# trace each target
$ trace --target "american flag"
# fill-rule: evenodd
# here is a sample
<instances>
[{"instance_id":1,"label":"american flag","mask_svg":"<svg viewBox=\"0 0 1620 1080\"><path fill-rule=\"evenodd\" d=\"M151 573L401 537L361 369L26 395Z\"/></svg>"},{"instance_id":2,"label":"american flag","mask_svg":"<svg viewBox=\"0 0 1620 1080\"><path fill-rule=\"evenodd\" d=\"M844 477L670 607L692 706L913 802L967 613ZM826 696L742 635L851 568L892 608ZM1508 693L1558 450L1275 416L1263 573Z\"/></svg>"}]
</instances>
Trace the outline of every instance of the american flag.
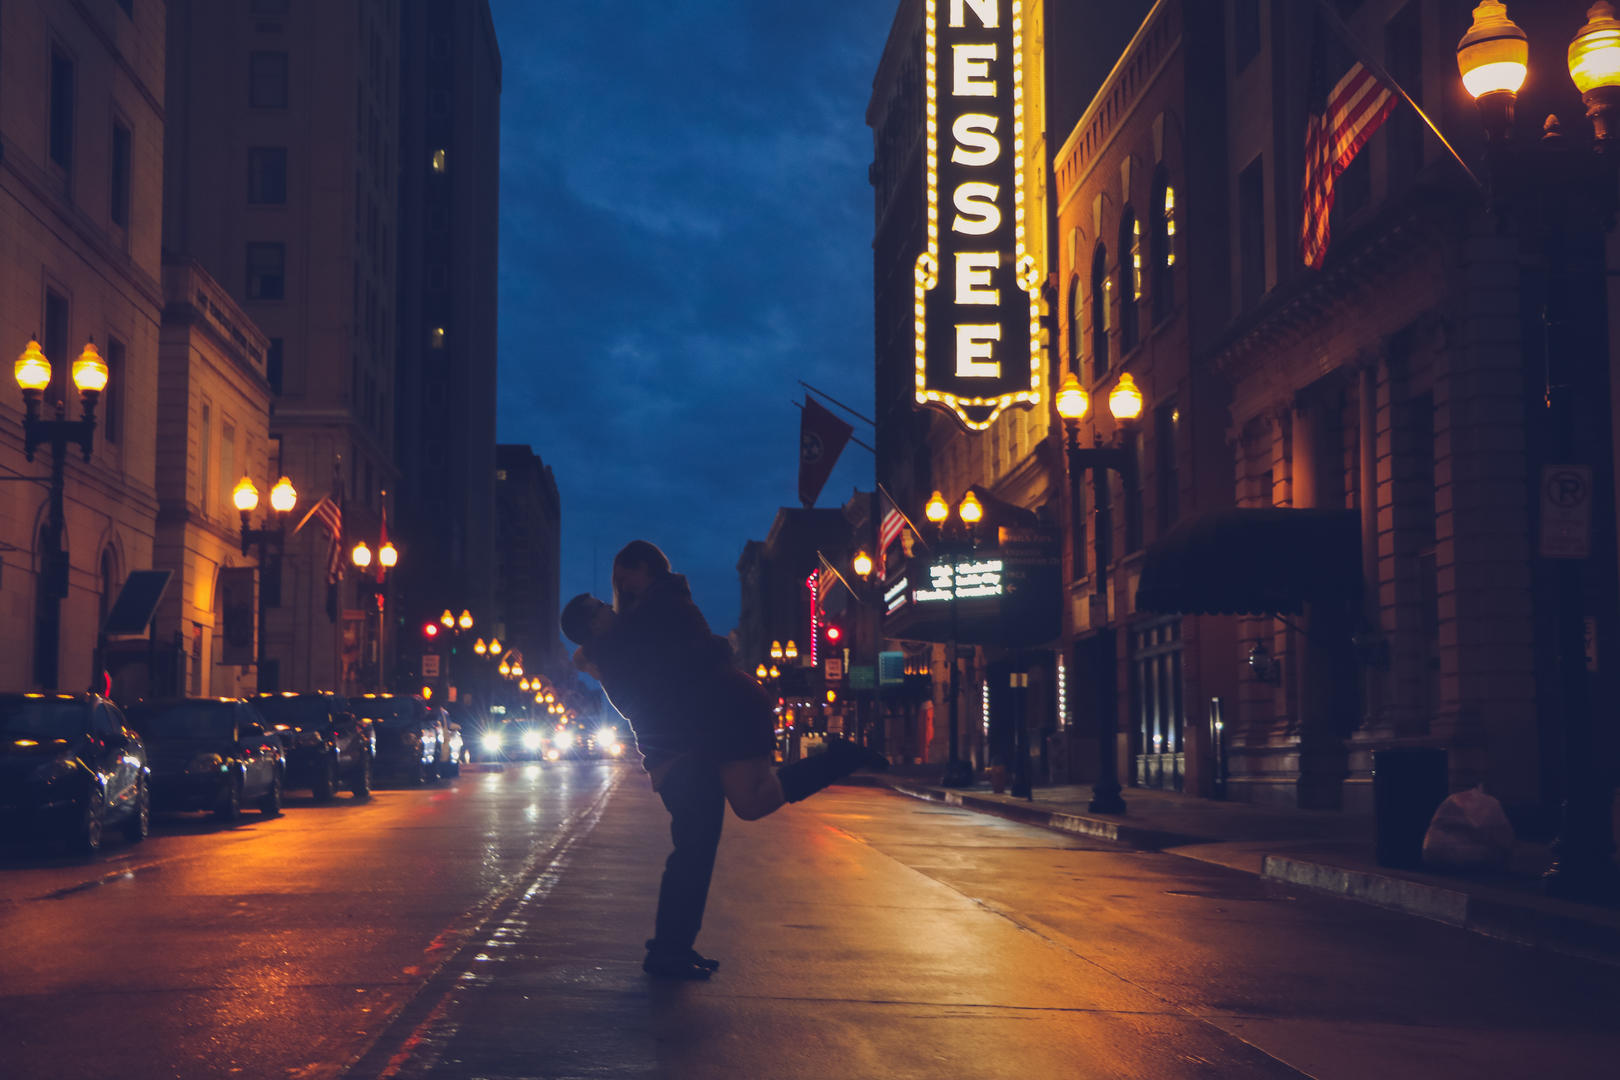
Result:
<instances>
[{"instance_id":1,"label":"american flag","mask_svg":"<svg viewBox=\"0 0 1620 1080\"><path fill-rule=\"evenodd\" d=\"M342 566L342 515L340 506L329 496L323 496L305 516L294 530L295 534L312 519L318 519L329 535L327 578L328 585L335 585L340 578Z\"/></svg>"},{"instance_id":2,"label":"american flag","mask_svg":"<svg viewBox=\"0 0 1620 1080\"><path fill-rule=\"evenodd\" d=\"M896 506L891 506L881 519L878 536L878 546L879 550L878 565L879 579L886 577L886 558L888 549L900 536L905 525L905 517Z\"/></svg>"},{"instance_id":3,"label":"american flag","mask_svg":"<svg viewBox=\"0 0 1620 1080\"><path fill-rule=\"evenodd\" d=\"M1348 70L1331 88L1326 84L1332 70L1338 70L1337 64L1330 65L1330 56L1343 50L1329 51L1325 27L1318 18L1310 77L1310 92L1305 141L1305 168L1300 252L1306 267L1319 268L1324 261L1329 242L1335 182L1392 112L1398 100L1395 93L1358 60L1353 61Z\"/></svg>"}]
</instances>

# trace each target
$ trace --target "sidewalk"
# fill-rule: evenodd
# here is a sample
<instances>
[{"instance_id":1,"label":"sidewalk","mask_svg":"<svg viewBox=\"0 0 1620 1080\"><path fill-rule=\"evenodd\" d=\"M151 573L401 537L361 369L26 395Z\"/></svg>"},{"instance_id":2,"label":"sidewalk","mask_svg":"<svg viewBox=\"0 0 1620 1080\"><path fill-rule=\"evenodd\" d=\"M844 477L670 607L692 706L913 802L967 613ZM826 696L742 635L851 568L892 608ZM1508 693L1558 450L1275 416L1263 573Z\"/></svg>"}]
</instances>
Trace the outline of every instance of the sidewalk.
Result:
<instances>
[{"instance_id":1,"label":"sidewalk","mask_svg":"<svg viewBox=\"0 0 1620 1080\"><path fill-rule=\"evenodd\" d=\"M1538 877L1551 861L1547 845L1519 843L1510 867L1502 873L1462 875L1381 868L1374 859L1374 825L1371 817L1209 800L1170 792L1129 788L1124 793L1129 812L1118 816L1089 814L1090 785L1036 787L1032 801L991 792L987 785L952 790L940 786L937 766L927 771L903 769L880 775L851 777L851 781L889 788L899 794L954 805L1031 824L1207 862L1427 918L1488 936L1620 965L1620 910L1552 899L1542 894Z\"/></svg>"}]
</instances>

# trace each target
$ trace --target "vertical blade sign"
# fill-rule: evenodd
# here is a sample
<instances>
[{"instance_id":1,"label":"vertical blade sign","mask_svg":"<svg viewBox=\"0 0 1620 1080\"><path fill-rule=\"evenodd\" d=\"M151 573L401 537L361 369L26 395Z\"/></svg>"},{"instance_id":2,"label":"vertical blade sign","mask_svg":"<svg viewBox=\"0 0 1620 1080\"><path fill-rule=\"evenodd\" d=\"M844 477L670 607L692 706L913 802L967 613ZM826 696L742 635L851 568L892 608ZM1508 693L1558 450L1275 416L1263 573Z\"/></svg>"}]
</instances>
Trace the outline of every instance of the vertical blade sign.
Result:
<instances>
[{"instance_id":1,"label":"vertical blade sign","mask_svg":"<svg viewBox=\"0 0 1620 1080\"><path fill-rule=\"evenodd\" d=\"M1040 276L1034 257L1026 248L1026 212L1022 0L926 0L925 38L927 165L927 249L916 259L915 278L916 402L952 411L968 429L982 431L1010 404L1037 405L1041 402Z\"/></svg>"}]
</instances>

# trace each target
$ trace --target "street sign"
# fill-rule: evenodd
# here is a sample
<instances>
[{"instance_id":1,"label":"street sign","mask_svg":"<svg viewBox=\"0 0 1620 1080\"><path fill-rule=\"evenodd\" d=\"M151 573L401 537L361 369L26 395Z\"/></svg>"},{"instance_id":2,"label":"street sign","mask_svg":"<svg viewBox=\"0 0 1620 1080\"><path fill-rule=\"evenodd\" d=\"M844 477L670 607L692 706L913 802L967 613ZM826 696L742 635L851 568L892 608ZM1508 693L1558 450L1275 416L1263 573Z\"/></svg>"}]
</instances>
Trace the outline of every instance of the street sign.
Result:
<instances>
[{"instance_id":1,"label":"street sign","mask_svg":"<svg viewBox=\"0 0 1620 1080\"><path fill-rule=\"evenodd\" d=\"M440 657L436 654L424 654L422 658L422 675L424 679L436 679L440 677Z\"/></svg>"},{"instance_id":2,"label":"street sign","mask_svg":"<svg viewBox=\"0 0 1620 1080\"><path fill-rule=\"evenodd\" d=\"M1542 468L1540 490L1540 518L1539 555L1544 558L1567 559L1586 559L1590 554L1592 487L1592 468L1584 465L1549 465Z\"/></svg>"},{"instance_id":3,"label":"street sign","mask_svg":"<svg viewBox=\"0 0 1620 1080\"><path fill-rule=\"evenodd\" d=\"M825 675L828 680L842 680L844 673L844 660L840 657L827 657L825 661Z\"/></svg>"},{"instance_id":4,"label":"street sign","mask_svg":"<svg viewBox=\"0 0 1620 1080\"><path fill-rule=\"evenodd\" d=\"M901 651L885 651L878 654L878 685L883 686L902 686L905 680L905 654Z\"/></svg>"},{"instance_id":5,"label":"street sign","mask_svg":"<svg viewBox=\"0 0 1620 1080\"><path fill-rule=\"evenodd\" d=\"M850 689L856 691L871 691L877 688L876 668L872 665L851 665L848 670L848 684Z\"/></svg>"}]
</instances>

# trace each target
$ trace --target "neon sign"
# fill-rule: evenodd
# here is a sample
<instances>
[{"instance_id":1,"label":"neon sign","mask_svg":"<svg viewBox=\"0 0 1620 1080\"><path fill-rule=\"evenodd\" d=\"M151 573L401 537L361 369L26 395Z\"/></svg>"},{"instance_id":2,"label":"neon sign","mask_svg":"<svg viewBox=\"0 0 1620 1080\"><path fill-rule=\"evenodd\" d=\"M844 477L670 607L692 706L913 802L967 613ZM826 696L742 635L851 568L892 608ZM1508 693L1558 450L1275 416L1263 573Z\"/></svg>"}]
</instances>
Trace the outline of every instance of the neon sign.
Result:
<instances>
[{"instance_id":1,"label":"neon sign","mask_svg":"<svg viewBox=\"0 0 1620 1080\"><path fill-rule=\"evenodd\" d=\"M1007 406L1035 406L1042 400L1039 271L1026 245L1026 209L1022 14L1019 0L925 0L927 249L915 261L915 310L916 402L951 410L969 430L984 430ZM942 226L942 196L947 203L948 225ZM941 147L940 131L949 132L949 144Z\"/></svg>"},{"instance_id":2,"label":"neon sign","mask_svg":"<svg viewBox=\"0 0 1620 1080\"><path fill-rule=\"evenodd\" d=\"M912 596L918 604L955 599L969 599L1000 596L1004 590L1002 560L997 559L961 563L941 562L928 565L930 580L928 588L918 588Z\"/></svg>"}]
</instances>

